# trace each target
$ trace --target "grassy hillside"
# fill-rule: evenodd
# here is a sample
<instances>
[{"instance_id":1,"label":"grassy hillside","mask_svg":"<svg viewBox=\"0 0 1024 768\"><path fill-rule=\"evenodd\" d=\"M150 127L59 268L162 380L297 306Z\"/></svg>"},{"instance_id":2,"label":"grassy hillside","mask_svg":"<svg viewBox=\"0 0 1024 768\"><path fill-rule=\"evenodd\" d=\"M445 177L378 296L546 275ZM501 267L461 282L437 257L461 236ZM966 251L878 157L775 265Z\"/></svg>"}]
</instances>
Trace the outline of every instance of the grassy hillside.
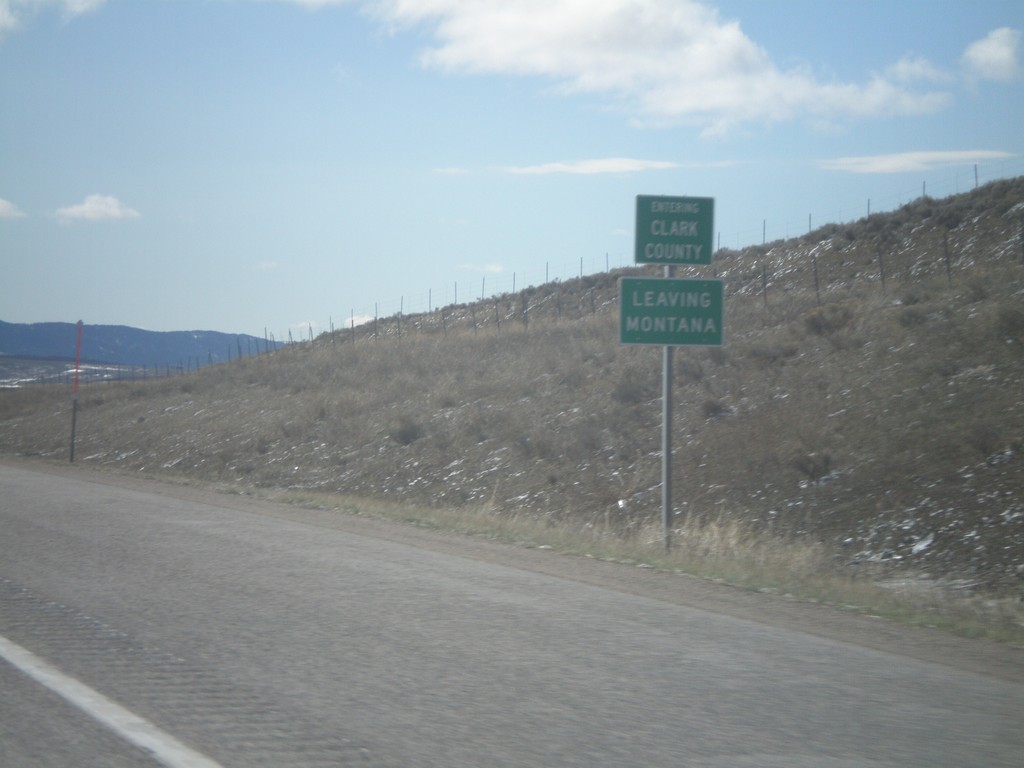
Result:
<instances>
[{"instance_id":1,"label":"grassy hillside","mask_svg":"<svg viewBox=\"0 0 1024 768\"><path fill-rule=\"evenodd\" d=\"M719 275L726 283L726 346L715 349L681 349L676 352L675 477L679 537L732 522L754 535L814 545L838 573L880 576L901 570L946 579L1020 599L1024 584L1024 180L1016 178L943 200L925 199L848 224L828 225L800 238L717 254L714 267L686 270L688 276ZM617 278L622 274L656 274L641 268L552 284L473 304L446 307L429 315L395 317L267 354L164 380L86 386L81 401L77 455L81 461L247 487L345 494L499 518L527 519L569 531L614 531L656 548L660 505L660 353L618 344ZM66 459L71 403L67 388L34 387L0 392L0 451Z\"/></svg>"}]
</instances>

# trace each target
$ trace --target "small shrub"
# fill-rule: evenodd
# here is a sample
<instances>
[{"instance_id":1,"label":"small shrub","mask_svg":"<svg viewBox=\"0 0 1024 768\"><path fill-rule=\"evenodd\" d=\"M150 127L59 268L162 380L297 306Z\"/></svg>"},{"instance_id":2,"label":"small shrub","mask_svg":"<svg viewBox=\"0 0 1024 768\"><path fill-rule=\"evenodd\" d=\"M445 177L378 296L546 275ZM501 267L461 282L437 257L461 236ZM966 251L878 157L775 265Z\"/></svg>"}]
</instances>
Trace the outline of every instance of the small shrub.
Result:
<instances>
[{"instance_id":1,"label":"small shrub","mask_svg":"<svg viewBox=\"0 0 1024 768\"><path fill-rule=\"evenodd\" d=\"M975 423L971 427L967 436L968 443L979 453L982 458L987 458L1001 447L999 431L993 425L986 423Z\"/></svg>"},{"instance_id":2,"label":"small shrub","mask_svg":"<svg viewBox=\"0 0 1024 768\"><path fill-rule=\"evenodd\" d=\"M712 347L707 350L708 359L717 365L724 365L727 361L727 355L725 349L721 347Z\"/></svg>"},{"instance_id":3,"label":"small shrub","mask_svg":"<svg viewBox=\"0 0 1024 768\"><path fill-rule=\"evenodd\" d=\"M811 482L816 482L830 473L832 464L832 456L826 452L814 452L799 456L793 460L792 466L808 478Z\"/></svg>"},{"instance_id":4,"label":"small shrub","mask_svg":"<svg viewBox=\"0 0 1024 768\"><path fill-rule=\"evenodd\" d=\"M612 398L617 402L624 405L635 405L647 402L655 397L651 377L641 375L636 371L631 370L623 373L612 392Z\"/></svg>"},{"instance_id":5,"label":"small shrub","mask_svg":"<svg viewBox=\"0 0 1024 768\"><path fill-rule=\"evenodd\" d=\"M329 417L329 408L327 403L323 400L319 400L314 407L313 420L318 421L323 421Z\"/></svg>"},{"instance_id":6,"label":"small shrub","mask_svg":"<svg viewBox=\"0 0 1024 768\"><path fill-rule=\"evenodd\" d=\"M1002 307L997 311L996 322L996 331L999 337L1004 340L1024 341L1024 310L1016 307Z\"/></svg>"},{"instance_id":7,"label":"small shrub","mask_svg":"<svg viewBox=\"0 0 1024 768\"><path fill-rule=\"evenodd\" d=\"M911 306L916 305L922 302L926 299L925 295L917 288L912 288L905 291L900 298L900 303L904 306Z\"/></svg>"},{"instance_id":8,"label":"small shrub","mask_svg":"<svg viewBox=\"0 0 1024 768\"><path fill-rule=\"evenodd\" d=\"M409 445L425 435L425 431L423 427L411 417L407 416L403 416L391 432L390 437L401 445Z\"/></svg>"},{"instance_id":9,"label":"small shrub","mask_svg":"<svg viewBox=\"0 0 1024 768\"><path fill-rule=\"evenodd\" d=\"M558 446L548 435L530 435L524 433L515 438L512 443L522 458L528 461L552 461L565 454L565 446Z\"/></svg>"},{"instance_id":10,"label":"small shrub","mask_svg":"<svg viewBox=\"0 0 1024 768\"><path fill-rule=\"evenodd\" d=\"M689 356L677 356L677 367L680 374L685 380L696 382L701 381L704 377L704 371L702 366L699 361Z\"/></svg>"},{"instance_id":11,"label":"small shrub","mask_svg":"<svg viewBox=\"0 0 1024 768\"><path fill-rule=\"evenodd\" d=\"M948 230L952 230L957 228L963 220L963 216L961 211L956 209L947 209L940 214L939 219L940 225Z\"/></svg>"},{"instance_id":12,"label":"small shrub","mask_svg":"<svg viewBox=\"0 0 1024 768\"><path fill-rule=\"evenodd\" d=\"M899 322L901 326L908 328L919 327L927 322L928 313L923 308L915 307L910 307L903 310L899 316Z\"/></svg>"},{"instance_id":13,"label":"small shrub","mask_svg":"<svg viewBox=\"0 0 1024 768\"><path fill-rule=\"evenodd\" d=\"M796 346L792 345L772 345L770 346L756 347L750 350L748 354L760 367L767 368L777 364L781 364L787 359L796 356L798 350Z\"/></svg>"},{"instance_id":14,"label":"small shrub","mask_svg":"<svg viewBox=\"0 0 1024 768\"><path fill-rule=\"evenodd\" d=\"M579 388L583 383L585 379L585 374L580 368L574 368L566 373L563 377L561 381L562 386L572 389Z\"/></svg>"},{"instance_id":15,"label":"small shrub","mask_svg":"<svg viewBox=\"0 0 1024 768\"><path fill-rule=\"evenodd\" d=\"M971 302L979 302L989 298L989 288L986 282L983 278L975 276L968 281L968 297Z\"/></svg>"},{"instance_id":16,"label":"small shrub","mask_svg":"<svg viewBox=\"0 0 1024 768\"><path fill-rule=\"evenodd\" d=\"M704 401L701 407L701 411L705 419L712 420L719 419L732 414L732 409L720 400L709 398Z\"/></svg>"},{"instance_id":17,"label":"small shrub","mask_svg":"<svg viewBox=\"0 0 1024 768\"><path fill-rule=\"evenodd\" d=\"M853 307L846 303L835 303L816 307L807 312L804 317L805 327L812 333L823 336L828 336L847 326L854 317Z\"/></svg>"}]
</instances>

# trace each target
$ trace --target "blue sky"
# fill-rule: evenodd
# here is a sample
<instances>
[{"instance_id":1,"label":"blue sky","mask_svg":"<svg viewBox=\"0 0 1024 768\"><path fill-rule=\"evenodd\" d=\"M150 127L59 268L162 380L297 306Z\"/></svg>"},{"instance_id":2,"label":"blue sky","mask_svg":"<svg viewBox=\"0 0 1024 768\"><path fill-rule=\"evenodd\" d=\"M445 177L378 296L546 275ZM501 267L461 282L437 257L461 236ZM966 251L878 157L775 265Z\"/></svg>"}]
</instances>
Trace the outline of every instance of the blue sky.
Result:
<instances>
[{"instance_id":1,"label":"blue sky","mask_svg":"<svg viewBox=\"0 0 1024 768\"><path fill-rule=\"evenodd\" d=\"M991 180L1024 174L1024 4L1014 0L835 0L720 0L33 0L0 0L0 319L10 322L77 321L165 330L204 329L302 338L365 316L418 312L530 285L631 264L636 194L714 196L716 242L732 248L803 233L813 226L895 208L922 193L943 197Z\"/></svg>"}]
</instances>

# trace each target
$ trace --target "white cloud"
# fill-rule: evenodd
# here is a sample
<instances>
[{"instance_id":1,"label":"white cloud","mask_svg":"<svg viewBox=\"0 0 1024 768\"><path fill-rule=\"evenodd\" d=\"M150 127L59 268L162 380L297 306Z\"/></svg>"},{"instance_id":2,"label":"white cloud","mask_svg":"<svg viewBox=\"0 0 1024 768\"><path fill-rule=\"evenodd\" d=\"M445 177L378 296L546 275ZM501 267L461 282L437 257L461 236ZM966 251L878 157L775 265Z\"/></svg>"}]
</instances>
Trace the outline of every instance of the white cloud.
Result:
<instances>
[{"instance_id":1,"label":"white cloud","mask_svg":"<svg viewBox=\"0 0 1024 768\"><path fill-rule=\"evenodd\" d=\"M426 25L432 27L437 44L421 56L422 65L448 72L540 76L554 79L568 92L594 94L610 98L650 122L689 122L702 126L706 134L721 133L746 122L769 122L802 118L931 113L949 103L948 95L913 90L905 84L910 80L935 79L937 72L928 68L923 60L904 59L890 75L878 75L862 83L820 82L806 69L779 70L766 51L744 33L737 21L723 20L715 9L695 0L408 0L379 0L371 5L378 17L395 25Z\"/></svg>"},{"instance_id":2,"label":"white cloud","mask_svg":"<svg viewBox=\"0 0 1024 768\"><path fill-rule=\"evenodd\" d=\"M590 94L610 100L643 123L687 123L699 126L705 135L723 134L743 124L808 119L813 125L847 118L929 114L948 106L952 98L946 93L922 89L921 84L943 82L944 76L923 58L908 56L860 82L821 81L805 67L782 69L734 20L723 18L717 9L699 0L279 0L312 10L333 6L360 5L374 18L392 28L423 26L431 32L436 43L420 56L423 66L453 73L534 76L551 79L568 93ZM963 63L978 77L1005 79L1017 71L1017 31L1002 28L968 48ZM16 27L23 16L43 8L60 8L70 17L99 8L106 0L0 0L0 36Z\"/></svg>"},{"instance_id":3,"label":"white cloud","mask_svg":"<svg viewBox=\"0 0 1024 768\"><path fill-rule=\"evenodd\" d=\"M953 98L946 92L917 93L904 89L891 80L881 76L876 76L863 85L840 84L820 85L808 90L808 94L814 93L819 101L816 105L808 103L804 108L805 112L825 117L845 115L866 118L879 116L928 114L936 112L951 104Z\"/></svg>"},{"instance_id":4,"label":"white cloud","mask_svg":"<svg viewBox=\"0 0 1024 768\"><path fill-rule=\"evenodd\" d=\"M106 0L56 0L56 4L64 8L65 14L69 16L74 16L79 15L93 11L105 4Z\"/></svg>"},{"instance_id":5,"label":"white cloud","mask_svg":"<svg viewBox=\"0 0 1024 768\"><path fill-rule=\"evenodd\" d=\"M16 15L11 7L11 3L4 0L0 0L0 39L18 28L19 24Z\"/></svg>"},{"instance_id":6,"label":"white cloud","mask_svg":"<svg viewBox=\"0 0 1024 768\"><path fill-rule=\"evenodd\" d=\"M78 220L89 221L131 219L141 217L138 212L126 206L115 197L107 195L95 194L86 197L84 202L58 209L57 216L64 223Z\"/></svg>"},{"instance_id":7,"label":"white cloud","mask_svg":"<svg viewBox=\"0 0 1024 768\"><path fill-rule=\"evenodd\" d=\"M1010 28L1004 27L992 31L984 38L970 44L966 49L961 60L963 65L969 76L982 80L1013 81L1019 74L1018 52L1021 32Z\"/></svg>"},{"instance_id":8,"label":"white cloud","mask_svg":"<svg viewBox=\"0 0 1024 768\"><path fill-rule=\"evenodd\" d=\"M887 76L896 82L905 83L910 83L922 81L947 82L952 79L948 74L938 69L925 58L918 56L909 55L902 58L886 70Z\"/></svg>"},{"instance_id":9,"label":"white cloud","mask_svg":"<svg viewBox=\"0 0 1024 768\"><path fill-rule=\"evenodd\" d=\"M539 175L559 173L564 174L578 174L627 173L648 170L659 170L679 168L680 164L669 161L653 161L628 158L604 158L569 162L556 162L529 166L507 167L501 170L514 174L530 174Z\"/></svg>"},{"instance_id":10,"label":"white cloud","mask_svg":"<svg viewBox=\"0 0 1024 768\"><path fill-rule=\"evenodd\" d=\"M0 39L21 27L24 19L41 11L50 8L55 8L61 10L65 18L72 18L96 10L104 4L107 0L0 0Z\"/></svg>"},{"instance_id":11,"label":"white cloud","mask_svg":"<svg viewBox=\"0 0 1024 768\"><path fill-rule=\"evenodd\" d=\"M924 172L937 168L958 165L966 165L991 160L996 160L1014 157L1011 153L999 151L973 150L963 151L921 151L872 156L844 157L819 162L822 169L858 173L887 173Z\"/></svg>"},{"instance_id":12,"label":"white cloud","mask_svg":"<svg viewBox=\"0 0 1024 768\"><path fill-rule=\"evenodd\" d=\"M15 205L7 200L0 198L0 219L12 219L23 218L27 215Z\"/></svg>"}]
</instances>

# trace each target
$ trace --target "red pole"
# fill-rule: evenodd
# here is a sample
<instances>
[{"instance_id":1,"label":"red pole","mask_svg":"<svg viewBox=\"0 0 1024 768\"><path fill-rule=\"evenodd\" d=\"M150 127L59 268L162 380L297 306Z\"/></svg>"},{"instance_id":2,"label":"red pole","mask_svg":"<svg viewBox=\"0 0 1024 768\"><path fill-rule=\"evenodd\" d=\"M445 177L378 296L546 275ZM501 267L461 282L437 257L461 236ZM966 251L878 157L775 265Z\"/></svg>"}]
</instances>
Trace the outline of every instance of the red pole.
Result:
<instances>
[{"instance_id":1,"label":"red pole","mask_svg":"<svg viewBox=\"0 0 1024 768\"><path fill-rule=\"evenodd\" d=\"M74 398L77 400L78 395L80 362L83 327L83 322L80 320L77 325L77 337L76 354L75 373L73 389Z\"/></svg>"},{"instance_id":2,"label":"red pole","mask_svg":"<svg viewBox=\"0 0 1024 768\"><path fill-rule=\"evenodd\" d=\"M75 450L77 415L79 396L78 392L79 388L79 375L83 326L83 322L80 320L77 325L77 336L76 353L75 372L73 388L73 401L70 452L70 462L74 463Z\"/></svg>"}]
</instances>

